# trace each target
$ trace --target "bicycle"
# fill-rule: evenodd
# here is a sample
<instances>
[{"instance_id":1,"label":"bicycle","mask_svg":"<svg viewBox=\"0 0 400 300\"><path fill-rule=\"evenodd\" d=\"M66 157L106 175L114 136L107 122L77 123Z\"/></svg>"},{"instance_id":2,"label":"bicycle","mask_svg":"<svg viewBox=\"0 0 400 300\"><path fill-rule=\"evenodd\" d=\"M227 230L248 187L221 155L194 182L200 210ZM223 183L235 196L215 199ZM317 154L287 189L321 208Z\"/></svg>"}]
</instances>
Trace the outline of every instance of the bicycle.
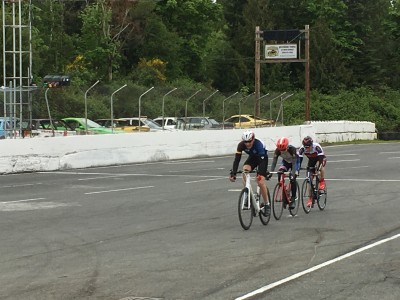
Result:
<instances>
[{"instance_id":1,"label":"bicycle","mask_svg":"<svg viewBox=\"0 0 400 300\"><path fill-rule=\"evenodd\" d=\"M255 173L256 169L252 171L239 171L236 173L242 173L242 176L245 183L245 187L241 191L239 198L238 205L238 210L239 220L241 225L244 230L248 230L251 226L254 217L259 216L260 220L263 225L267 225L270 220L270 210L265 204L261 209L260 204L260 188L257 184L256 192L254 194L251 182L251 178L250 173ZM270 200L269 189L267 192L268 200Z\"/></svg>"},{"instance_id":2,"label":"bicycle","mask_svg":"<svg viewBox=\"0 0 400 300\"><path fill-rule=\"evenodd\" d=\"M325 209L327 200L327 194L326 183L325 185L325 189L321 191L319 189L320 178L319 177L319 172L316 172L316 167L307 167L307 172L306 177L302 185L302 192L301 196L303 209L306 214L308 214L314 206L316 202L318 207L321 211ZM312 199L312 204L309 206L307 205L309 199Z\"/></svg>"},{"instance_id":3,"label":"bicycle","mask_svg":"<svg viewBox=\"0 0 400 300\"><path fill-rule=\"evenodd\" d=\"M283 209L289 206L289 213L293 216L297 215L299 207L299 201L296 201L295 208L292 209L290 208L292 192L291 187L291 182L288 184L286 184L285 179L288 175L290 179L292 175L293 176L291 172L269 172L273 174L278 174L278 182L274 188L272 205L272 209L274 217L277 221L282 217ZM296 198L298 198L300 193L300 189L298 184L296 180Z\"/></svg>"}]
</instances>

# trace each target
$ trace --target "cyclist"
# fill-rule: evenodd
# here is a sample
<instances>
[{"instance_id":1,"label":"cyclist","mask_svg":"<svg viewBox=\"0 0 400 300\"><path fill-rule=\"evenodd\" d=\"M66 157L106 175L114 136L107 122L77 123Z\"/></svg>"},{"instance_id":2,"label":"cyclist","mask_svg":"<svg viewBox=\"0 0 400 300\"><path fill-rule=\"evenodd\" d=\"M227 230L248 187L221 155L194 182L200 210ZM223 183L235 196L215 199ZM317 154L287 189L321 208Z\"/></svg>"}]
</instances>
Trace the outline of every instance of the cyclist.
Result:
<instances>
[{"instance_id":1,"label":"cyclist","mask_svg":"<svg viewBox=\"0 0 400 300\"><path fill-rule=\"evenodd\" d=\"M299 150L300 163L300 167L303 159L303 155L307 156L308 160L308 163L307 167L316 167L316 170L320 172L320 179L319 190L324 190L326 186L324 172L325 174L326 157L323 149L319 143L314 142L310 136L306 136L302 141L302 146ZM309 199L307 205L310 206L312 205L312 199Z\"/></svg>"},{"instance_id":2,"label":"cyclist","mask_svg":"<svg viewBox=\"0 0 400 300\"><path fill-rule=\"evenodd\" d=\"M296 195L297 190L296 187L296 178L299 172L300 168L300 161L299 156L297 150L295 146L289 144L289 139L286 137L281 137L277 142L271 167L272 173L275 169L279 156L283 157L282 158L282 163L280 167L278 172L285 172L291 170L290 183L291 181L291 198L290 209L294 209L296 206L295 202L298 195Z\"/></svg>"},{"instance_id":3,"label":"cyclist","mask_svg":"<svg viewBox=\"0 0 400 300\"><path fill-rule=\"evenodd\" d=\"M267 178L268 173L267 169L268 165L268 151L266 147L265 143L260 140L255 138L254 131L249 130L242 133L242 141L238 143L232 169L230 175L230 181L233 182L236 180L236 175L239 165L243 151L249 155L243 166L243 171L250 171L258 166L257 177L257 183L260 188L261 195L264 201L261 206L265 205L268 212L270 211L270 205L269 200L267 196L267 187L265 181L266 176Z\"/></svg>"}]
</instances>

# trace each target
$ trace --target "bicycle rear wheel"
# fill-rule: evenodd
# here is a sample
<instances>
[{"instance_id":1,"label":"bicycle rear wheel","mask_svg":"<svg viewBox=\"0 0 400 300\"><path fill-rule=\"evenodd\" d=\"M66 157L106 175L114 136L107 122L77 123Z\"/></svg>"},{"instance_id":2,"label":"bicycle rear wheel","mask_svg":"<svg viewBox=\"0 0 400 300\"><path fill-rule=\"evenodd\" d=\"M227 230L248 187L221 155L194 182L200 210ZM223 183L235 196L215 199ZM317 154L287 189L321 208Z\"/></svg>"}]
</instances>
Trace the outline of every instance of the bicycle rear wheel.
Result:
<instances>
[{"instance_id":1,"label":"bicycle rear wheel","mask_svg":"<svg viewBox=\"0 0 400 300\"><path fill-rule=\"evenodd\" d=\"M259 216L260 220L263 225L267 225L269 223L271 214L270 207L267 210L267 208L265 205L260 211ZM271 199L269 190L268 188L267 194L268 200L271 206ZM260 201L262 201L261 199Z\"/></svg>"},{"instance_id":2,"label":"bicycle rear wheel","mask_svg":"<svg viewBox=\"0 0 400 300\"><path fill-rule=\"evenodd\" d=\"M278 220L281 218L283 211L284 202L283 195L283 190L279 183L277 183L274 189L272 203L272 208L273 214L275 219Z\"/></svg>"},{"instance_id":3,"label":"bicycle rear wheel","mask_svg":"<svg viewBox=\"0 0 400 300\"><path fill-rule=\"evenodd\" d=\"M307 205L309 200L313 201L313 193L311 185L308 179L307 179L303 182L302 186L301 195L302 206L305 213L308 214L311 210L312 205L309 206Z\"/></svg>"},{"instance_id":4,"label":"bicycle rear wheel","mask_svg":"<svg viewBox=\"0 0 400 300\"><path fill-rule=\"evenodd\" d=\"M241 225L244 230L248 230L250 227L252 223L253 219L253 211L254 209L249 198L249 192L247 188L243 188L240 194L238 204L238 212L239 220Z\"/></svg>"},{"instance_id":5,"label":"bicycle rear wheel","mask_svg":"<svg viewBox=\"0 0 400 300\"><path fill-rule=\"evenodd\" d=\"M327 189L325 185L325 189L322 191L318 191L319 195L317 202L318 207L320 210L324 210L326 206L327 198Z\"/></svg>"},{"instance_id":6,"label":"bicycle rear wheel","mask_svg":"<svg viewBox=\"0 0 400 300\"><path fill-rule=\"evenodd\" d=\"M295 205L296 204L294 209L290 209L290 205L289 207L289 211L292 216L296 216L298 212L300 199L300 188L297 181L296 182L296 201ZM290 192L290 196L292 196L291 190L291 186L289 186Z\"/></svg>"}]
</instances>

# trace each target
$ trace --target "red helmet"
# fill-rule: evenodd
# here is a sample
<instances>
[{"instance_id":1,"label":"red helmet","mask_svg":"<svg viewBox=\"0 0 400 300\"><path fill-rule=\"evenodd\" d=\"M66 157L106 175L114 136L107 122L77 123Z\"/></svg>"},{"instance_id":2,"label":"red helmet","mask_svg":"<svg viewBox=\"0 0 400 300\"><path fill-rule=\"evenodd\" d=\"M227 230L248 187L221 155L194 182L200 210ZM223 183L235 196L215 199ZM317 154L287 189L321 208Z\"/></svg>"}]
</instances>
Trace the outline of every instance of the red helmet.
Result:
<instances>
[{"instance_id":1,"label":"red helmet","mask_svg":"<svg viewBox=\"0 0 400 300\"><path fill-rule=\"evenodd\" d=\"M312 146L313 142L313 140L310 136L306 136L303 140L302 142L303 146L307 147Z\"/></svg>"},{"instance_id":2,"label":"red helmet","mask_svg":"<svg viewBox=\"0 0 400 300\"><path fill-rule=\"evenodd\" d=\"M288 147L289 143L289 141L287 137L281 137L277 142L276 146L279 151L286 151Z\"/></svg>"}]
</instances>

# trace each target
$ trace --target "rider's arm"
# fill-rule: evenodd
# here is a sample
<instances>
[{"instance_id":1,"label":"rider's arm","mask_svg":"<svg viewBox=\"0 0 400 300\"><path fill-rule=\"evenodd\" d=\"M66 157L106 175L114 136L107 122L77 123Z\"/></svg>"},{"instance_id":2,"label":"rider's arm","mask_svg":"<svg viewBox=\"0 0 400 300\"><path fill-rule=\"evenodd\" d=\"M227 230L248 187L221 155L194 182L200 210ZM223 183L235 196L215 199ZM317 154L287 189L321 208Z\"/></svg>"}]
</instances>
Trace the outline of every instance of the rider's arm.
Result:
<instances>
[{"instance_id":1,"label":"rider's arm","mask_svg":"<svg viewBox=\"0 0 400 300\"><path fill-rule=\"evenodd\" d=\"M278 158L280 154L280 152L277 148L274 153L273 160L271 166L271 172L273 172L275 170Z\"/></svg>"},{"instance_id":2,"label":"rider's arm","mask_svg":"<svg viewBox=\"0 0 400 300\"><path fill-rule=\"evenodd\" d=\"M231 174L232 177L236 175L239 165L241 158L241 156L242 152L236 152L234 160L232 169Z\"/></svg>"}]
</instances>

